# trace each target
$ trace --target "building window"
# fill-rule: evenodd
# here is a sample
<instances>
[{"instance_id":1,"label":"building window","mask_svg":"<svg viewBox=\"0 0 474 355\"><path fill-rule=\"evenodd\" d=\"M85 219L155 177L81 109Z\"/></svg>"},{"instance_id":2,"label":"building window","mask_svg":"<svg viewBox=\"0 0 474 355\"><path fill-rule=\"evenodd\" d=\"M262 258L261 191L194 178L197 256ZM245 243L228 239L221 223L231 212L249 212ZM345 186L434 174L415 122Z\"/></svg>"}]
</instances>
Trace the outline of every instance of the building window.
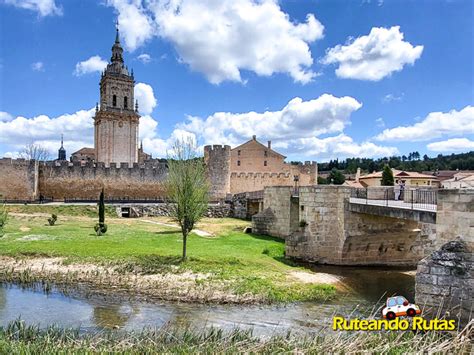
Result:
<instances>
[{"instance_id":1,"label":"building window","mask_svg":"<svg viewBox=\"0 0 474 355\"><path fill-rule=\"evenodd\" d=\"M117 102L117 98L116 95L113 95L113 98L112 103L113 107L116 107Z\"/></svg>"},{"instance_id":2,"label":"building window","mask_svg":"<svg viewBox=\"0 0 474 355\"><path fill-rule=\"evenodd\" d=\"M241 150L238 150L238 156L242 155L241 154Z\"/></svg>"},{"instance_id":3,"label":"building window","mask_svg":"<svg viewBox=\"0 0 474 355\"><path fill-rule=\"evenodd\" d=\"M268 155L268 153L265 149L264 154L264 156L267 157Z\"/></svg>"},{"instance_id":4,"label":"building window","mask_svg":"<svg viewBox=\"0 0 474 355\"><path fill-rule=\"evenodd\" d=\"M238 166L242 165L241 164L240 160L238 160L237 163Z\"/></svg>"},{"instance_id":5,"label":"building window","mask_svg":"<svg viewBox=\"0 0 474 355\"><path fill-rule=\"evenodd\" d=\"M267 161L264 161L264 166L267 166Z\"/></svg>"},{"instance_id":6,"label":"building window","mask_svg":"<svg viewBox=\"0 0 474 355\"><path fill-rule=\"evenodd\" d=\"M127 109L128 107L128 99L125 95L124 100L124 109Z\"/></svg>"},{"instance_id":7,"label":"building window","mask_svg":"<svg viewBox=\"0 0 474 355\"><path fill-rule=\"evenodd\" d=\"M304 205L301 205L301 211L304 211Z\"/></svg>"}]
</instances>

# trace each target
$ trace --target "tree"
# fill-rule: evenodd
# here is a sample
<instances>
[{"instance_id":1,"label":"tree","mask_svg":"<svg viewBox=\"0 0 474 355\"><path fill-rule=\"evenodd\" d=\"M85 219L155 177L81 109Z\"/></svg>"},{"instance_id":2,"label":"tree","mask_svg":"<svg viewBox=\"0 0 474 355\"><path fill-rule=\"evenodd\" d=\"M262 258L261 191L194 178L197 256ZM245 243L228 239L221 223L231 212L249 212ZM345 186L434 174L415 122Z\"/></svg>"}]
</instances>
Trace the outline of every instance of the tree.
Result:
<instances>
[{"instance_id":1,"label":"tree","mask_svg":"<svg viewBox=\"0 0 474 355\"><path fill-rule=\"evenodd\" d=\"M8 212L5 203L0 206L0 236L1 238L4 234L4 228L7 222L8 216Z\"/></svg>"},{"instance_id":2,"label":"tree","mask_svg":"<svg viewBox=\"0 0 474 355\"><path fill-rule=\"evenodd\" d=\"M107 225L105 223L105 210L104 193L104 189L102 189L101 193L100 193L98 206L99 210L98 214L99 216L99 223L96 224L94 228L97 235L98 236L100 236L106 233L107 229Z\"/></svg>"},{"instance_id":3,"label":"tree","mask_svg":"<svg viewBox=\"0 0 474 355\"><path fill-rule=\"evenodd\" d=\"M394 186L394 178L393 173L391 169L388 165L385 165L382 174L382 178L381 185L384 186Z\"/></svg>"},{"instance_id":4,"label":"tree","mask_svg":"<svg viewBox=\"0 0 474 355\"><path fill-rule=\"evenodd\" d=\"M50 154L48 150L42 146L38 144L30 143L32 144L27 144L19 153L20 158L30 160L45 161L49 159L50 158Z\"/></svg>"},{"instance_id":5,"label":"tree","mask_svg":"<svg viewBox=\"0 0 474 355\"><path fill-rule=\"evenodd\" d=\"M343 174L340 171L333 168L330 173L328 177L328 181L333 184L337 185L341 185L345 182L345 178Z\"/></svg>"},{"instance_id":6,"label":"tree","mask_svg":"<svg viewBox=\"0 0 474 355\"><path fill-rule=\"evenodd\" d=\"M194 141L190 139L184 140L176 140L168 157L168 177L166 183L167 196L171 200L170 209L172 219L178 223L181 229L183 240L182 260L185 260L187 255L187 238L197 222L202 218L208 207L208 194L209 190L204 162L202 158L198 158L196 152L196 147Z\"/></svg>"}]
</instances>

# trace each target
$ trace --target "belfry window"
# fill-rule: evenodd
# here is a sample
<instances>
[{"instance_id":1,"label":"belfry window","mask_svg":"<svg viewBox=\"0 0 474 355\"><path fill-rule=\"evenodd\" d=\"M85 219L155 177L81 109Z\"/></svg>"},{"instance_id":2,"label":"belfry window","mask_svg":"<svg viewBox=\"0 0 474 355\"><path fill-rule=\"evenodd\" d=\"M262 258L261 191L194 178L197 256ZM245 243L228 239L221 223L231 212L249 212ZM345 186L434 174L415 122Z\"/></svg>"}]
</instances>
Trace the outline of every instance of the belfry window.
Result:
<instances>
[{"instance_id":1,"label":"belfry window","mask_svg":"<svg viewBox=\"0 0 474 355\"><path fill-rule=\"evenodd\" d=\"M116 107L117 103L117 99L116 95L113 95L112 106L115 107Z\"/></svg>"},{"instance_id":2,"label":"belfry window","mask_svg":"<svg viewBox=\"0 0 474 355\"><path fill-rule=\"evenodd\" d=\"M127 109L128 107L128 99L125 95L124 100L124 109Z\"/></svg>"},{"instance_id":3,"label":"belfry window","mask_svg":"<svg viewBox=\"0 0 474 355\"><path fill-rule=\"evenodd\" d=\"M238 162L237 160L237 165L240 166L241 164L240 159Z\"/></svg>"}]
</instances>

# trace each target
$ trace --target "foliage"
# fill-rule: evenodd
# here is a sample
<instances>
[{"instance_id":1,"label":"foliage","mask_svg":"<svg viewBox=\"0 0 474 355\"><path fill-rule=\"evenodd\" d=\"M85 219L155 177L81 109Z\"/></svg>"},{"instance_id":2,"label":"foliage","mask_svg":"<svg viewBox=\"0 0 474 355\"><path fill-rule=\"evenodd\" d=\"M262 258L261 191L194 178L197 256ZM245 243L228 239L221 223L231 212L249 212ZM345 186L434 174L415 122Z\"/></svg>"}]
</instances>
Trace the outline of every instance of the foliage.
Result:
<instances>
[{"instance_id":1,"label":"foliage","mask_svg":"<svg viewBox=\"0 0 474 355\"><path fill-rule=\"evenodd\" d=\"M328 177L328 181L333 184L337 185L341 185L345 182L345 178L343 174L340 171L333 168L330 173Z\"/></svg>"},{"instance_id":2,"label":"foliage","mask_svg":"<svg viewBox=\"0 0 474 355\"><path fill-rule=\"evenodd\" d=\"M38 144L36 144L30 143L32 144L28 144L19 152L19 156L24 159L30 160L45 161L49 159L50 158L50 154L48 150L44 147Z\"/></svg>"},{"instance_id":3,"label":"foliage","mask_svg":"<svg viewBox=\"0 0 474 355\"><path fill-rule=\"evenodd\" d=\"M392 355L409 353L470 354L474 350L471 341L472 332L467 327L461 332L450 334L443 332L413 332L409 331L397 332L334 332L324 329L311 336L288 332L284 335L274 334L264 338L254 335L251 330L234 329L227 331L215 328L195 329L191 327L175 327L167 326L159 329L147 328L140 331L120 331L102 330L98 332L85 332L79 329L61 329L56 326L44 328L34 325L27 325L22 320L17 320L0 329L0 346L2 353L11 354L91 354L96 353L101 354L124 353L150 354L155 353L178 354L200 353L205 354L227 354L244 353L267 354L279 353L338 354L350 353L354 354L371 353Z\"/></svg>"},{"instance_id":4,"label":"foliage","mask_svg":"<svg viewBox=\"0 0 474 355\"><path fill-rule=\"evenodd\" d=\"M54 226L57 220L57 216L56 214L52 214L50 218L48 218L48 222L50 226Z\"/></svg>"},{"instance_id":5,"label":"foliage","mask_svg":"<svg viewBox=\"0 0 474 355\"><path fill-rule=\"evenodd\" d=\"M0 208L0 236L1 238L4 234L4 229L8 219L8 211L5 204L2 204Z\"/></svg>"},{"instance_id":6,"label":"foliage","mask_svg":"<svg viewBox=\"0 0 474 355\"><path fill-rule=\"evenodd\" d=\"M107 226L105 223L105 212L104 193L104 189L102 189L101 193L100 193L98 206L99 212L98 210L99 219L99 223L95 225L94 229L98 237L99 236L104 235L107 231Z\"/></svg>"},{"instance_id":7,"label":"foliage","mask_svg":"<svg viewBox=\"0 0 474 355\"><path fill-rule=\"evenodd\" d=\"M107 231L107 224L103 223L97 223L94 227L94 229L96 233L97 236L101 236L105 234Z\"/></svg>"},{"instance_id":8,"label":"foliage","mask_svg":"<svg viewBox=\"0 0 474 355\"><path fill-rule=\"evenodd\" d=\"M319 176L317 177L318 185L324 185L328 184L328 182L326 178Z\"/></svg>"},{"instance_id":9,"label":"foliage","mask_svg":"<svg viewBox=\"0 0 474 355\"><path fill-rule=\"evenodd\" d=\"M86 226L98 220L94 218L70 216L61 220L61 228L52 228L45 225L43 216L16 215L10 218L5 231L13 237L0 239L0 255L15 257L62 257L69 263L91 263L97 265L111 266L116 270L141 274L161 274L165 273L178 274L189 272L208 275L203 281L207 287L225 287L230 293L251 294L265 302L276 300L290 302L303 297L315 297L324 294L324 299L335 294L335 290L331 285L329 289L315 291L308 290L314 285L304 283L289 276L290 272L303 270L297 265L289 263L284 256L285 248L284 241L278 238L243 233L243 229L249 222L228 218L217 219L203 218L195 227L213 233L213 237L202 237L193 234L188 240L188 247L194 252L183 263L180 257L181 243L177 243L181 235L180 227L170 227L169 218L162 217L150 219L167 225L145 223L140 219L109 218L106 223L109 227L106 238L97 238L95 233ZM23 237L30 235L42 236L41 240L24 240ZM264 285L271 285L271 291L266 291ZM248 277L255 277L259 280L248 281ZM22 230L26 224L30 230ZM280 291L286 287L290 291Z\"/></svg>"},{"instance_id":10,"label":"foliage","mask_svg":"<svg viewBox=\"0 0 474 355\"><path fill-rule=\"evenodd\" d=\"M172 151L168 160L168 176L166 184L167 195L171 201L171 215L173 219L180 226L183 239L182 259L186 260L187 238L197 222L202 218L207 209L209 191L205 168L204 161L196 158L196 147L193 140L189 139L187 140L178 140L173 144Z\"/></svg>"},{"instance_id":11,"label":"foliage","mask_svg":"<svg viewBox=\"0 0 474 355\"><path fill-rule=\"evenodd\" d=\"M435 157L429 157L425 154L421 160L419 152L412 152L407 155L387 157L377 159L365 158L350 158L339 161L338 159L332 160L326 163L319 163L318 166L319 171L329 171L335 168L339 170L343 170L345 173L354 174L359 166L365 172L381 171L386 164L395 169L406 171L414 171L419 172L426 171L449 170L474 170L474 151L466 153L444 155L440 154Z\"/></svg>"},{"instance_id":12,"label":"foliage","mask_svg":"<svg viewBox=\"0 0 474 355\"><path fill-rule=\"evenodd\" d=\"M394 186L394 178L392 170L388 165L385 165L383 170L382 175L381 185L384 186Z\"/></svg>"}]
</instances>

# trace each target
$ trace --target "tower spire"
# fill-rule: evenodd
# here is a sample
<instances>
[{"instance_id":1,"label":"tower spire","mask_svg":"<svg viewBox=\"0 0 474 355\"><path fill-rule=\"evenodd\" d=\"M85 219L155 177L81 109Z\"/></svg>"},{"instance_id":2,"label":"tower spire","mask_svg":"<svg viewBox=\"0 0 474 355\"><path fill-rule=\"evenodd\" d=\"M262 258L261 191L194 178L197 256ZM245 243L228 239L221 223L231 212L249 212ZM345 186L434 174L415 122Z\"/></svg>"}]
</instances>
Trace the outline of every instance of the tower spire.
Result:
<instances>
[{"instance_id":1,"label":"tower spire","mask_svg":"<svg viewBox=\"0 0 474 355\"><path fill-rule=\"evenodd\" d=\"M116 44L120 44L119 31L119 22L117 18L115 25L116 31L116 35L115 42Z\"/></svg>"},{"instance_id":2,"label":"tower spire","mask_svg":"<svg viewBox=\"0 0 474 355\"><path fill-rule=\"evenodd\" d=\"M63 148L63 134L61 134L61 148Z\"/></svg>"}]
</instances>

